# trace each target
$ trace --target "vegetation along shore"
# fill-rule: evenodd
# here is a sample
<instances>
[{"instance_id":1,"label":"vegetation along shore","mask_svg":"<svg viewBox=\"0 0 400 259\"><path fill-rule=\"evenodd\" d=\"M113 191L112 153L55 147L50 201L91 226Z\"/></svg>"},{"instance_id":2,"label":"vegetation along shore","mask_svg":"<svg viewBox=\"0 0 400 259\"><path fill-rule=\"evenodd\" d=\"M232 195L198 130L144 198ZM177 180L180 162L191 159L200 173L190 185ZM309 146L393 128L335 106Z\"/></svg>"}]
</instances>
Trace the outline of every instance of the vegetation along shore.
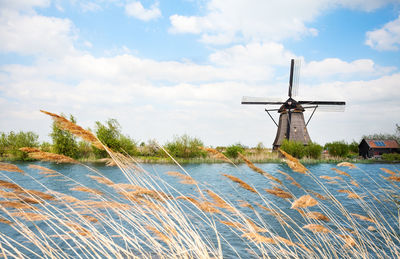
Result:
<instances>
[{"instance_id":1,"label":"vegetation along shore","mask_svg":"<svg viewBox=\"0 0 400 259\"><path fill-rule=\"evenodd\" d=\"M180 163L217 163L224 162L207 152L207 147L200 139L187 135L175 136L173 140L161 145L154 139L140 142L135 140L128 135L122 133L121 127L117 120L111 118L104 123L97 121L94 126L94 132L100 142L113 150L133 157L140 163L171 163L175 162L165 153L163 148ZM80 140L75 135L61 127L55 120L51 126L52 130L50 134L51 142L38 142L39 135L31 131L9 132L0 132L0 160L7 161L17 161L36 160L20 149L24 147L35 148L44 152L68 156L82 162L110 162L107 152L87 141ZM379 159L370 159L366 160L359 157L358 152L358 142L347 143L343 141L336 141L324 144L324 146L311 142L306 146L297 142L285 140L280 148L306 164L315 163L337 163L343 161L362 163L381 162L400 162L400 154L385 154ZM239 143L214 148L236 163L244 162L238 154L243 154L254 163L282 163L282 155L267 148L260 142L256 147L247 147ZM378 134L361 137L371 139L396 139L399 143L400 137L400 126L396 125L396 134ZM69 120L76 124L76 118L70 114Z\"/></svg>"}]
</instances>

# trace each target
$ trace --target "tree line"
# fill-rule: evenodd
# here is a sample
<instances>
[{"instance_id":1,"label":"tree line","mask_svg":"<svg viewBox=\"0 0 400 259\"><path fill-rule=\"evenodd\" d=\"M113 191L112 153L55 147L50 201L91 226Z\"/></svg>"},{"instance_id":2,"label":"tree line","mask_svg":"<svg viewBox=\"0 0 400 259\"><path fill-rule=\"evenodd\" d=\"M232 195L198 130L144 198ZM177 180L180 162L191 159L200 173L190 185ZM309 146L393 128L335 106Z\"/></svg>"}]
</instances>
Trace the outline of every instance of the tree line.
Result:
<instances>
[{"instance_id":1,"label":"tree line","mask_svg":"<svg viewBox=\"0 0 400 259\"><path fill-rule=\"evenodd\" d=\"M204 147L204 143L200 139L186 135L179 136L175 136L173 140L167 143L161 148L155 140L150 140L146 143L142 141L140 144L129 136L122 133L120 125L116 119L109 119L103 123L96 121L93 131L101 142L112 150L132 156L165 158L168 155L161 149L163 148L169 152L173 157L186 159L207 157L207 152L199 147ZM38 143L39 136L35 133L30 131L26 132L21 131L16 133L12 131L8 133L0 132L0 156L7 159L24 160L29 159L26 153L19 150L22 147L32 147L39 148L43 151L65 155L75 159L86 160L94 160L108 157L106 151L98 149L87 142L77 139L74 135L67 131L60 129L54 121L51 126L51 143L47 142ZM295 157L300 159L306 157L314 159L320 159L324 150L332 157L347 158L353 158L358 156L358 142L347 143L344 141L336 141L327 143L323 146L313 142L308 143L306 146L299 142L284 140L280 148ZM251 149L239 143L224 147L217 147L216 149L231 158L237 158L238 153L247 154L254 152L259 154L266 151L262 143ZM373 139L396 139L400 144L400 126L396 124L396 134L376 134L362 137ZM69 120L76 123L76 118L70 115ZM391 159L393 155L387 155ZM394 159L398 159L397 155Z\"/></svg>"}]
</instances>

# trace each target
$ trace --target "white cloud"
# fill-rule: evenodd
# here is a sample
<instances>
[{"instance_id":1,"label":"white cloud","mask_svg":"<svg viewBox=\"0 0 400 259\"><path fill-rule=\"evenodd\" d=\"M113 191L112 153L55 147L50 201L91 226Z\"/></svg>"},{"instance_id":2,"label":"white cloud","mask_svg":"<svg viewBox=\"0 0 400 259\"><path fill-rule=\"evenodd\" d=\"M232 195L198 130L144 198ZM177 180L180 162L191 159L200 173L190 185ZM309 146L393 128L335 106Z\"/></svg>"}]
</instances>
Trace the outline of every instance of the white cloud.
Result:
<instances>
[{"instance_id":1,"label":"white cloud","mask_svg":"<svg viewBox=\"0 0 400 259\"><path fill-rule=\"evenodd\" d=\"M358 0L354 1L340 0L333 1L329 0L317 0L295 1L287 0L275 1L253 0L211 0L207 2L206 14L203 16L186 16L175 14L170 16L171 27L170 33L187 33L200 34L203 42L215 44L224 44L241 41L247 42L256 41L277 41L288 38L298 38L305 35L317 36L318 31L314 28L310 28L307 24L311 22L324 11L329 9L342 7L368 11L374 10L396 0L389 0L385 1L377 0L370 0L366 1Z\"/></svg>"},{"instance_id":2,"label":"white cloud","mask_svg":"<svg viewBox=\"0 0 400 259\"><path fill-rule=\"evenodd\" d=\"M74 41L76 37L74 26L70 20L52 17L41 16L34 13L24 14L12 10L6 9L1 11L0 12L0 52L12 52L25 55L57 56L75 52Z\"/></svg>"},{"instance_id":3,"label":"white cloud","mask_svg":"<svg viewBox=\"0 0 400 259\"><path fill-rule=\"evenodd\" d=\"M128 3L125 7L125 11L127 15L132 16L138 19L145 21L149 21L161 17L161 12L158 6L158 2L154 3L149 9L144 8L140 1L133 1L135 2Z\"/></svg>"},{"instance_id":4,"label":"white cloud","mask_svg":"<svg viewBox=\"0 0 400 259\"><path fill-rule=\"evenodd\" d=\"M302 68L301 72L305 77L321 79L325 79L329 78L334 77L342 79L358 77L380 76L388 74L396 69L395 67L381 67L377 65L370 59L361 59L350 62L343 61L337 58L328 58L321 61L312 61L305 64Z\"/></svg>"},{"instance_id":5,"label":"white cloud","mask_svg":"<svg viewBox=\"0 0 400 259\"><path fill-rule=\"evenodd\" d=\"M396 20L389 22L379 29L366 32L366 38L367 38L365 43L369 46L374 49L381 50L390 50L395 51L399 49L400 43L400 15Z\"/></svg>"}]
</instances>

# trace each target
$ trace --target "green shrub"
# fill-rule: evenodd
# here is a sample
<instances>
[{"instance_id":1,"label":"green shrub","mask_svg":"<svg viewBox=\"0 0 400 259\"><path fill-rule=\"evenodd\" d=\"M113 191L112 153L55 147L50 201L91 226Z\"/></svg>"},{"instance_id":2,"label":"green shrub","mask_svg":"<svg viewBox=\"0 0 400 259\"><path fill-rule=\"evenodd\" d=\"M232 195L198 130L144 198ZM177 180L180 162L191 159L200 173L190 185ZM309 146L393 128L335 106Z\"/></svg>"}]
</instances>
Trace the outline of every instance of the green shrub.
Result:
<instances>
[{"instance_id":1,"label":"green shrub","mask_svg":"<svg viewBox=\"0 0 400 259\"><path fill-rule=\"evenodd\" d=\"M346 157L349 153L349 145L347 144L343 141L336 141L334 142L333 142L325 144L325 149L327 149L329 154L332 156L341 157Z\"/></svg>"},{"instance_id":2,"label":"green shrub","mask_svg":"<svg viewBox=\"0 0 400 259\"><path fill-rule=\"evenodd\" d=\"M236 158L238 157L238 153L243 153L244 151L244 147L240 144L233 144L235 145L228 146L225 151L224 154L228 157L232 158Z\"/></svg>"},{"instance_id":3,"label":"green shrub","mask_svg":"<svg viewBox=\"0 0 400 259\"><path fill-rule=\"evenodd\" d=\"M322 154L323 148L322 146L316 143L314 143L310 141L306 147L305 145L305 156L315 159L319 159L320 158Z\"/></svg>"},{"instance_id":4,"label":"green shrub","mask_svg":"<svg viewBox=\"0 0 400 259\"><path fill-rule=\"evenodd\" d=\"M68 156L76 159L77 158L79 157L79 150L78 145L76 139L76 137L68 131L60 129L55 121L54 123L53 121L52 128L52 132L50 135L52 139L53 145L53 151L56 153ZM71 115L70 117L70 121L74 123L76 123L76 122L75 118Z\"/></svg>"},{"instance_id":5,"label":"green shrub","mask_svg":"<svg viewBox=\"0 0 400 259\"><path fill-rule=\"evenodd\" d=\"M360 144L355 141L352 142L352 143L348 145L349 148L349 152L357 154L359 153L359 150L358 145Z\"/></svg>"},{"instance_id":6,"label":"green shrub","mask_svg":"<svg viewBox=\"0 0 400 259\"><path fill-rule=\"evenodd\" d=\"M285 139L284 139L280 147L282 150L295 157L299 159L301 159L306 153L304 144L301 142L296 141L292 141Z\"/></svg>"},{"instance_id":7,"label":"green shrub","mask_svg":"<svg viewBox=\"0 0 400 259\"><path fill-rule=\"evenodd\" d=\"M20 160L27 160L28 158L27 153L20 151L19 148L26 147L38 147L39 145L38 139L39 137L38 135L30 131L26 132L21 131L17 133L12 131L9 133L1 133L0 138L0 151L1 155L10 155L14 158Z\"/></svg>"},{"instance_id":8,"label":"green shrub","mask_svg":"<svg viewBox=\"0 0 400 259\"><path fill-rule=\"evenodd\" d=\"M400 154L396 153L384 153L386 154L382 154L382 156L381 156L383 160L391 162L398 161L400 161Z\"/></svg>"},{"instance_id":9,"label":"green shrub","mask_svg":"<svg viewBox=\"0 0 400 259\"><path fill-rule=\"evenodd\" d=\"M193 138L185 134L185 135L179 137L175 136L173 141L166 144L165 147L168 151L173 157L186 158L204 157L207 155L205 151L201 150L202 149L198 148L204 146L203 142L197 138Z\"/></svg>"}]
</instances>

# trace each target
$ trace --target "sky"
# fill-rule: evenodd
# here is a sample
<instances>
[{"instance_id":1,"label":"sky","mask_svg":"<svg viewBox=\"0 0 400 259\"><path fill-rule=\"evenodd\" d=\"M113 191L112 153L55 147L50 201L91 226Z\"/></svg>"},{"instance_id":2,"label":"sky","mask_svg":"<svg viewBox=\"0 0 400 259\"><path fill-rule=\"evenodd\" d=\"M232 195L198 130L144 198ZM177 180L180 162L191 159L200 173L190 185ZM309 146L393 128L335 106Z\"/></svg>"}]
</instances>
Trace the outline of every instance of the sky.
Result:
<instances>
[{"instance_id":1,"label":"sky","mask_svg":"<svg viewBox=\"0 0 400 259\"><path fill-rule=\"evenodd\" d=\"M338 140L359 141L363 135L378 133L395 133L396 123L400 125L400 0L301 0L141 0L0 0L0 132L33 131L39 135L41 141L50 141L51 118L39 111L44 110L59 114L73 115L80 126L93 129L96 121L104 122L112 117L120 123L122 132L139 142L155 139L164 143L184 134L198 138L206 145L217 146L238 143L248 146L254 146L261 142L267 147L272 147L277 128L264 109L276 107L257 105L241 105L242 96L273 98L285 101L287 97L290 63L291 59L301 59L298 100L346 101L345 112L316 111L307 127L312 140L320 144ZM307 121L312 112L308 111L303 114ZM275 120L279 119L279 113L273 113Z\"/></svg>"}]
</instances>

